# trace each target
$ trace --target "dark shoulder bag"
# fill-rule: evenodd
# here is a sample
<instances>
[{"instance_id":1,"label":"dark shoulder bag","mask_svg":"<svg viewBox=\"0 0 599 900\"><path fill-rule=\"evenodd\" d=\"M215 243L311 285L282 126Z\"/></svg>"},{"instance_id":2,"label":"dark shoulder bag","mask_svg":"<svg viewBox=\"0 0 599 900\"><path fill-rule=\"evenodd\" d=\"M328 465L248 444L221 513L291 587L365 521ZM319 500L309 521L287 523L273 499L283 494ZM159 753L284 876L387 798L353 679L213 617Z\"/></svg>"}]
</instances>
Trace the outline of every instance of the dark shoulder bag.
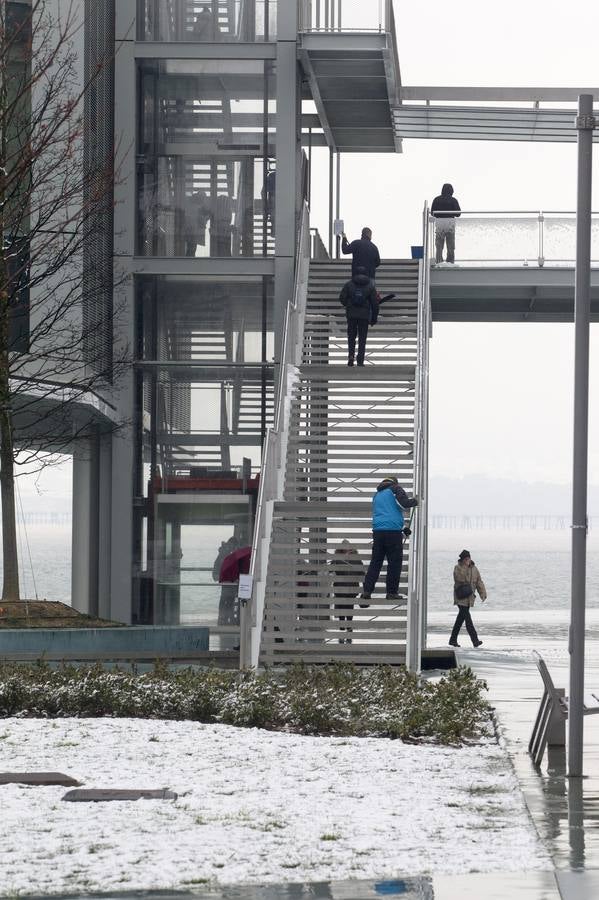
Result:
<instances>
[{"instance_id":1,"label":"dark shoulder bag","mask_svg":"<svg viewBox=\"0 0 599 900\"><path fill-rule=\"evenodd\" d=\"M461 583L455 588L456 595L458 599L466 599L473 595L474 593L473 589L470 583Z\"/></svg>"}]
</instances>

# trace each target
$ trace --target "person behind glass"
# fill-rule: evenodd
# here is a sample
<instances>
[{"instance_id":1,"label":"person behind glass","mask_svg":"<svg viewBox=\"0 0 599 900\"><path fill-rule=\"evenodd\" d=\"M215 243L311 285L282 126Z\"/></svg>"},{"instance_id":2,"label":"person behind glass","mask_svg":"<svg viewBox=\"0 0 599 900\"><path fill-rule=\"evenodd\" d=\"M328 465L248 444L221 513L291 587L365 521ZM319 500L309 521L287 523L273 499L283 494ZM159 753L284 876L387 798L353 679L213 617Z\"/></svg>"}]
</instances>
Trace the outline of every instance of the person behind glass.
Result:
<instances>
[{"instance_id":1,"label":"person behind glass","mask_svg":"<svg viewBox=\"0 0 599 900\"><path fill-rule=\"evenodd\" d=\"M357 549L345 538L335 550L330 565L331 574L333 579L333 593L335 600L334 609L340 623L351 623L353 618L354 601L360 591L362 578L364 577L364 564L358 553ZM340 624L339 629L351 633L352 629L351 625ZM351 643L351 638L339 638L339 643Z\"/></svg>"},{"instance_id":2,"label":"person behind glass","mask_svg":"<svg viewBox=\"0 0 599 900\"><path fill-rule=\"evenodd\" d=\"M341 249L343 254L347 255L352 254L352 278L356 273L358 268L363 267L374 285L376 274L376 269L380 266L381 262L380 255L377 247L372 241L372 230L366 227L362 229L361 239L348 242L346 234L342 232L342 242Z\"/></svg>"},{"instance_id":3,"label":"person behind glass","mask_svg":"<svg viewBox=\"0 0 599 900\"><path fill-rule=\"evenodd\" d=\"M191 34L192 41L208 41L216 39L216 34L219 30L218 22L213 13L209 5L205 5L196 17Z\"/></svg>"},{"instance_id":4,"label":"person behind glass","mask_svg":"<svg viewBox=\"0 0 599 900\"><path fill-rule=\"evenodd\" d=\"M184 249L186 257L195 257L198 245L204 247L206 243L206 228L210 215L210 205L208 196L203 189L195 190L191 195L185 197L183 208L183 225Z\"/></svg>"},{"instance_id":5,"label":"person behind glass","mask_svg":"<svg viewBox=\"0 0 599 900\"><path fill-rule=\"evenodd\" d=\"M471 557L469 550L462 550L458 558L458 562L454 568L454 605L458 605L458 611L449 642L450 646L459 647L457 641L461 627L464 623L474 647L479 647L483 643L478 637L469 609L474 605L476 591L483 602L487 599L487 592L479 571Z\"/></svg>"},{"instance_id":6,"label":"person behind glass","mask_svg":"<svg viewBox=\"0 0 599 900\"><path fill-rule=\"evenodd\" d=\"M372 499L372 512L373 544L371 560L363 585L362 599L370 600L385 559L387 559L386 590L386 599L406 602L406 598L399 595L398 591L403 559L403 537L411 535L410 528L405 528L403 509L418 506L418 497L410 498L399 484L396 477L391 476L383 479Z\"/></svg>"},{"instance_id":7,"label":"person behind glass","mask_svg":"<svg viewBox=\"0 0 599 900\"><path fill-rule=\"evenodd\" d=\"M354 360L356 337L358 341L357 366L363 366L369 324L376 324L378 313L378 308L376 290L364 267L357 267L355 274L343 287L340 293L340 301L346 311L348 347L348 366L354 366Z\"/></svg>"},{"instance_id":8,"label":"person behind glass","mask_svg":"<svg viewBox=\"0 0 599 900\"><path fill-rule=\"evenodd\" d=\"M436 263L443 263L443 251L445 242L447 246L447 262L453 264L455 260L455 219L461 215L460 205L453 195L453 186L447 183L442 186L441 194L434 198L431 208L431 213L435 220L436 234L435 232Z\"/></svg>"},{"instance_id":9,"label":"person behind glass","mask_svg":"<svg viewBox=\"0 0 599 900\"><path fill-rule=\"evenodd\" d=\"M232 253L232 226L231 221L233 212L234 200L225 194L218 194L212 201L210 233L210 256L231 257Z\"/></svg>"}]
</instances>

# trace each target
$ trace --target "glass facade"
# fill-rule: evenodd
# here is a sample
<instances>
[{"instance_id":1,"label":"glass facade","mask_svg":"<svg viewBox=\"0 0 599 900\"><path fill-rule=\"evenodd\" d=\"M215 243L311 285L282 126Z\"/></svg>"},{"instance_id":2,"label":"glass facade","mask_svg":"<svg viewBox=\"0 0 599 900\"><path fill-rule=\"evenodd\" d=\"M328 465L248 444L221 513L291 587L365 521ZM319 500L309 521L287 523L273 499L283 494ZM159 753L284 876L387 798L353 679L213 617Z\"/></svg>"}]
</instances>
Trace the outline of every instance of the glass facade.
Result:
<instances>
[{"instance_id":1,"label":"glass facade","mask_svg":"<svg viewBox=\"0 0 599 900\"><path fill-rule=\"evenodd\" d=\"M276 22L277 0L140 0L138 14L138 40L169 42L174 41L211 42L252 42L271 41L276 39Z\"/></svg>"},{"instance_id":2,"label":"glass facade","mask_svg":"<svg viewBox=\"0 0 599 900\"><path fill-rule=\"evenodd\" d=\"M270 59L204 59L201 42L271 40L276 34L276 3L253 0L140 0L138 7L138 41L198 41L197 59L137 58L136 186L135 255L163 261L164 273L135 276L136 370L136 441L134 529L134 620L138 623L211 625L211 649L238 645L237 571L228 572L231 554L241 551L249 562L263 445L274 416L274 276L255 273L257 259L274 254L276 155L275 65ZM180 259L189 273L189 259L202 258L202 275L177 274ZM245 261L238 275L225 274L233 257Z\"/></svg>"},{"instance_id":3,"label":"glass facade","mask_svg":"<svg viewBox=\"0 0 599 900\"><path fill-rule=\"evenodd\" d=\"M165 276L137 277L137 380L138 436L137 480L140 500L138 524L137 568L139 621L169 624L198 622L208 615L207 624L235 625L236 610L231 611L231 587L219 584L212 574L220 545L237 549L251 543L254 507L265 431L272 424L274 371L273 278L265 276Z\"/></svg>"},{"instance_id":4,"label":"glass facade","mask_svg":"<svg viewBox=\"0 0 599 900\"><path fill-rule=\"evenodd\" d=\"M144 60L139 62L140 114L138 142L137 215L137 254L144 256L169 257L249 257L274 253L275 132L274 117L274 81L271 64L262 60Z\"/></svg>"}]
</instances>

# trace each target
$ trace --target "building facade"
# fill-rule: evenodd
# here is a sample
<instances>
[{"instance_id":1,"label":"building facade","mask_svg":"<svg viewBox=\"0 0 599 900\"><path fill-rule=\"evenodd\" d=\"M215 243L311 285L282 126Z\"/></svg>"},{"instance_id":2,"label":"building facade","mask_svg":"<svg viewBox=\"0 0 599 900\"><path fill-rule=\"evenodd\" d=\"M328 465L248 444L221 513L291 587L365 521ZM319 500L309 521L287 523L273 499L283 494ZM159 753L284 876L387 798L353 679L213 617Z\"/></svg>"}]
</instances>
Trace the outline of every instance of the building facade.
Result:
<instances>
[{"instance_id":1,"label":"building facade","mask_svg":"<svg viewBox=\"0 0 599 900\"><path fill-rule=\"evenodd\" d=\"M104 238L90 249L85 278L90 287L89 315L104 302L114 304L112 353L131 352L132 367L105 395L118 430L99 432L98 440L74 454L72 597L77 608L125 622L162 624L205 623L232 633L237 625L233 588L221 579L223 560L251 545L263 445L272 417L285 308L293 295L299 222L304 204L309 203L313 148L324 148L323 181L329 188L328 254L333 250L333 218L338 207L340 151L396 152L389 105L399 82L391 3L387 0L362 33L349 21L349 34L342 34L340 0L85 0L86 70L100 58L110 61L87 98L87 159L91 174L109 153L115 157L114 203ZM115 286L108 301L100 274L110 264ZM325 244L315 235L315 249L326 257Z\"/></svg>"},{"instance_id":2,"label":"building facade","mask_svg":"<svg viewBox=\"0 0 599 900\"><path fill-rule=\"evenodd\" d=\"M98 155L106 145L96 128L113 128L116 166L113 241L115 292L114 347L130 347L134 364L110 396L120 428L105 441L74 458L74 504L73 603L82 609L126 622L168 624L197 621L234 625L236 614L230 603L231 588L217 584L223 557L251 543L255 499L265 432L272 420L276 358L285 303L293 289L297 213L306 189L301 147L300 74L297 59L298 11L295 3L181 0L107 0L86 5L87 57L92 58L114 40L114 119L101 117L88 141Z\"/></svg>"}]
</instances>

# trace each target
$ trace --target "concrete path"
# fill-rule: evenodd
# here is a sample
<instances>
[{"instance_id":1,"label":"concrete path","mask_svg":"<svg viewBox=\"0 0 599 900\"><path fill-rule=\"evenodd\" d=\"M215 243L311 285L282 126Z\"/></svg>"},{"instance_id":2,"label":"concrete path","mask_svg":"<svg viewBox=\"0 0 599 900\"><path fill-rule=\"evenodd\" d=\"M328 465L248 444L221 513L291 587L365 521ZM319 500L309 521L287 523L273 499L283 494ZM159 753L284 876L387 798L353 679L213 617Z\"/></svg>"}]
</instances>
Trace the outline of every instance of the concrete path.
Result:
<instances>
[{"instance_id":1,"label":"concrete path","mask_svg":"<svg viewBox=\"0 0 599 900\"><path fill-rule=\"evenodd\" d=\"M599 720L585 718L585 778L567 779L565 751L556 749L545 756L540 770L535 769L526 750L542 692L542 684L532 651L537 650L546 661L555 684L568 690L568 675L569 658L564 640L551 640L546 636L524 638L521 634L513 638L490 634L483 634L484 646L478 650L466 647L467 637L463 634L457 656L460 664L469 665L477 675L487 681L490 701L495 708L501 732L511 757L532 818L542 840L552 857L556 869L554 880L562 900L587 900L599 898ZM599 640L588 641L586 660L586 683L590 688L599 687ZM531 898L545 895L533 892L522 895Z\"/></svg>"}]
</instances>

